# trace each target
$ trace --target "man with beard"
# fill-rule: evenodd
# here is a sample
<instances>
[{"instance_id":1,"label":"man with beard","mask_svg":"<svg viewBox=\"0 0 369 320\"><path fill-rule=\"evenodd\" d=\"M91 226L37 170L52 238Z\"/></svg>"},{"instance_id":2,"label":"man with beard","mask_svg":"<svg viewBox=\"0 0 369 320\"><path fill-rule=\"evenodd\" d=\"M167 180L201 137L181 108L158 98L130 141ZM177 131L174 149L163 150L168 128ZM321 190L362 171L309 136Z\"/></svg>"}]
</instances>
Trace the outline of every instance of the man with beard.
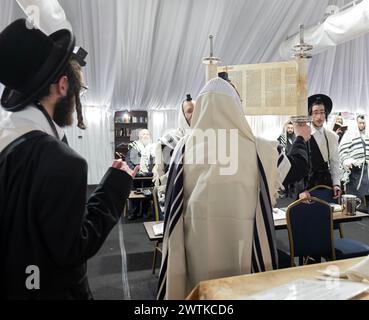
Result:
<instances>
[{"instance_id":1,"label":"man with beard","mask_svg":"<svg viewBox=\"0 0 369 320\"><path fill-rule=\"evenodd\" d=\"M364 115L359 115L357 118L357 124L356 128L350 130L344 135L339 148L341 163L345 171L344 174L343 181L346 188L346 193L358 196L362 200L362 204L364 205L366 211L369 201L369 177L368 173L369 153L369 135L366 131L366 120Z\"/></svg>"},{"instance_id":2,"label":"man with beard","mask_svg":"<svg viewBox=\"0 0 369 320\"><path fill-rule=\"evenodd\" d=\"M282 145L285 150L286 153L289 153L291 149L296 138L295 134L294 133L294 126L292 121L290 121L286 124L284 132L282 134L278 139L279 143Z\"/></svg>"},{"instance_id":3,"label":"man with beard","mask_svg":"<svg viewBox=\"0 0 369 320\"><path fill-rule=\"evenodd\" d=\"M139 168L132 171L121 161L115 161L86 204L87 176L87 162L61 141L64 136L62 128L72 124L76 99L83 85L81 71L73 52L75 41L73 34L67 30L60 30L49 36L37 29L28 27L25 19L20 19L8 26L0 35L0 82L5 85L1 100L2 107L11 115L0 124L0 299L92 299L87 278L86 262L99 250L112 229L119 220L125 200L129 196L132 180Z\"/></svg>"},{"instance_id":4,"label":"man with beard","mask_svg":"<svg viewBox=\"0 0 369 320\"><path fill-rule=\"evenodd\" d=\"M282 133L278 139L278 141L283 148L284 152L288 155L293 148L296 137L294 131L294 125L292 121L288 121L285 126L284 128L284 132ZM285 188L281 193L281 197L286 197L286 198L290 197L292 198L294 197L295 189L295 183L291 184L287 184Z\"/></svg>"},{"instance_id":5,"label":"man with beard","mask_svg":"<svg viewBox=\"0 0 369 320\"><path fill-rule=\"evenodd\" d=\"M153 175L152 171L154 166L153 147L151 143L151 135L148 129L144 129L139 132L139 140L133 142L128 146L129 150L126 156L126 161L128 166L132 169L139 165L140 167L140 172L138 173L138 177L152 177ZM130 212L128 216L128 220L134 220L138 218L147 213L149 206L149 201L131 200L131 208ZM146 188L152 186L152 180L143 180L139 181L135 180L133 186L135 189L140 188ZM142 202L142 207L140 211L140 205Z\"/></svg>"}]
</instances>

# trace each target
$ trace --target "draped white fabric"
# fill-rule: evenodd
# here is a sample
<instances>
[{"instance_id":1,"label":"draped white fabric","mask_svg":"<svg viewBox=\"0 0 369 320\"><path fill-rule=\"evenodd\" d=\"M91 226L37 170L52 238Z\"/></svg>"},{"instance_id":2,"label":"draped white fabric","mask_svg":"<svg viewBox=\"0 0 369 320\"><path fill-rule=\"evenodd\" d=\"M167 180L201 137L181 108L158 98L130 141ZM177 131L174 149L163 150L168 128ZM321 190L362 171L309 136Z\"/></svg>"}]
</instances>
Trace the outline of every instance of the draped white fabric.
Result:
<instances>
[{"instance_id":1,"label":"draped white fabric","mask_svg":"<svg viewBox=\"0 0 369 320\"><path fill-rule=\"evenodd\" d=\"M369 31L369 0L356 0L357 4L353 5L350 4L350 7L327 17L320 23L304 30L304 36L305 42L313 46L312 55L315 55L323 52L330 48L357 38L368 33ZM291 48L300 43L301 40L299 32L281 44L280 49L280 54L282 58L287 59L291 58Z\"/></svg>"},{"instance_id":2,"label":"draped white fabric","mask_svg":"<svg viewBox=\"0 0 369 320\"><path fill-rule=\"evenodd\" d=\"M149 110L154 139L175 125L175 113L188 92L195 98L204 85L205 69L202 64L202 58L209 55L208 34L215 34L215 54L222 58L223 65L269 62L280 60L278 49L286 37L298 31L299 24L312 25L321 20L328 4L333 4L328 0L223 0L59 0L76 35L78 44L89 50L88 64L85 70L87 84L90 89L86 96L86 105L106 110ZM327 93L334 101L336 110L369 113L369 36L366 35L315 56L311 61L309 93ZM11 21L24 15L15 0L1 0L0 25L1 30ZM285 119L272 120L261 118L254 121L252 126L265 136L276 136L282 129L278 123L284 123ZM101 154L111 153L111 141L107 139L99 148L99 152L95 154L93 148L84 150L93 171L93 161L104 163L104 159L98 160ZM100 141L105 127L85 132L92 141ZM350 1L337 0L332 3L341 6ZM165 110L172 110L168 115Z\"/></svg>"},{"instance_id":3,"label":"draped white fabric","mask_svg":"<svg viewBox=\"0 0 369 320\"><path fill-rule=\"evenodd\" d=\"M162 111L158 110L149 111L149 129L151 133L153 141L156 142L160 138L166 133L170 131L178 128L178 112L180 111L174 110L166 110ZM166 124L164 128L163 129L163 124Z\"/></svg>"},{"instance_id":4,"label":"draped white fabric","mask_svg":"<svg viewBox=\"0 0 369 320\"><path fill-rule=\"evenodd\" d=\"M9 114L9 113L5 111L1 108L0 109L0 122L3 118L4 120Z\"/></svg>"},{"instance_id":5,"label":"draped white fabric","mask_svg":"<svg viewBox=\"0 0 369 320\"><path fill-rule=\"evenodd\" d=\"M84 116L85 122L88 127L86 131L81 130L75 126L73 126L65 130L67 137L69 143L75 151L83 157L88 160L89 171L88 172L88 183L93 185L98 184L103 176L106 172L108 167L112 164L114 157L114 115L105 109L93 107L85 108Z\"/></svg>"},{"instance_id":6,"label":"draped white fabric","mask_svg":"<svg viewBox=\"0 0 369 320\"><path fill-rule=\"evenodd\" d=\"M72 28L66 17L65 12L57 0L17 0L17 1L22 9L32 22L34 24L45 33L49 35L61 29L65 29L72 30Z\"/></svg>"}]
</instances>

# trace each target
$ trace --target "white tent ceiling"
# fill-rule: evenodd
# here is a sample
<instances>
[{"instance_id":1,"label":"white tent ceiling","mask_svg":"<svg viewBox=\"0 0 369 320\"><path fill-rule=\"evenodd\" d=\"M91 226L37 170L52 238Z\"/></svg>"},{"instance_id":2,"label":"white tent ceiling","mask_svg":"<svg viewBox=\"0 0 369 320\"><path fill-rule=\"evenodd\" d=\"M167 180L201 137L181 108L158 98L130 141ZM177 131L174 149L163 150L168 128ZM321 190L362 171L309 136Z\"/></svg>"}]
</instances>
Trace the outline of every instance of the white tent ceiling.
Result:
<instances>
[{"instance_id":1,"label":"white tent ceiling","mask_svg":"<svg viewBox=\"0 0 369 320\"><path fill-rule=\"evenodd\" d=\"M138 110L142 109L159 110L176 109L187 92L195 96L204 84L204 68L201 62L203 57L209 54L207 37L210 33L216 35L216 55L221 57L224 65L270 62L280 60L278 49L287 36L296 32L300 23L307 25L315 24L324 16L326 7L332 3L342 7L347 1L341 0L333 1L323 0L131 0L59 0L74 29L78 43L89 51L88 65L85 71L90 90L86 98L86 104L115 110L124 109ZM367 111L369 104L368 84L369 72L368 64L369 54L369 45L368 36L364 36L314 57L310 69L310 93L325 93L331 95L338 110ZM0 25L1 30L11 21L23 15L15 0L1 0Z\"/></svg>"}]
</instances>

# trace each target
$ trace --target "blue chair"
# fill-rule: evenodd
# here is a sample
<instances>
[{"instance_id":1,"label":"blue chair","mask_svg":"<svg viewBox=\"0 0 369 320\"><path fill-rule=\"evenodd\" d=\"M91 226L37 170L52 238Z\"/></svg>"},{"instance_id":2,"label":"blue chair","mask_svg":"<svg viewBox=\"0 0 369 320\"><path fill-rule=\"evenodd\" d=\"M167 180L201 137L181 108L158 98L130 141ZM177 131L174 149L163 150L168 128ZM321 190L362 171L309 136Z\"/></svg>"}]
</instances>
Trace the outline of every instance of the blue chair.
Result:
<instances>
[{"instance_id":1,"label":"blue chair","mask_svg":"<svg viewBox=\"0 0 369 320\"><path fill-rule=\"evenodd\" d=\"M333 220L332 209L328 203L317 198L312 197L307 204L305 199L300 200L290 205L287 209L287 222L290 246L291 267L295 267L295 257L299 257L299 264L303 265L312 257L323 257L328 261L346 259L357 257L366 256L369 254L369 246L354 240L345 238L343 239L334 239L333 234Z\"/></svg>"},{"instance_id":2,"label":"blue chair","mask_svg":"<svg viewBox=\"0 0 369 320\"><path fill-rule=\"evenodd\" d=\"M338 200L337 199L333 199L333 188L325 185L319 185L309 190L308 191L312 197L314 197L322 200L328 203L333 203L338 204Z\"/></svg>"},{"instance_id":3,"label":"blue chair","mask_svg":"<svg viewBox=\"0 0 369 320\"><path fill-rule=\"evenodd\" d=\"M319 185L309 190L308 191L312 197L314 197L322 200L328 203L331 203L338 204L338 200L337 199L333 199L333 188L325 185ZM344 238L343 228L342 227L340 223L334 223L334 227L333 225L334 230L338 230L340 235L340 238Z\"/></svg>"}]
</instances>

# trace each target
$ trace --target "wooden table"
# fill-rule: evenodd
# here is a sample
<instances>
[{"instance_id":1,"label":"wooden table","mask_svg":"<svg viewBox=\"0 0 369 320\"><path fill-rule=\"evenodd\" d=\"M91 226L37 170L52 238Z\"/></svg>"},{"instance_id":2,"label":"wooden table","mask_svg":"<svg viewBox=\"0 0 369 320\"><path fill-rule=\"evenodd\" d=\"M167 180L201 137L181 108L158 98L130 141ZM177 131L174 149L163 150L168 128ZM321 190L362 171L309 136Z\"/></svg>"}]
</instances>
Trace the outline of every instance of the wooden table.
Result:
<instances>
[{"instance_id":1,"label":"wooden table","mask_svg":"<svg viewBox=\"0 0 369 320\"><path fill-rule=\"evenodd\" d=\"M150 241L152 242L159 241L163 240L163 236L155 236L154 232L153 231L153 226L157 224L164 223L162 222L158 222L154 221L156 222L144 222L144 227Z\"/></svg>"},{"instance_id":2,"label":"wooden table","mask_svg":"<svg viewBox=\"0 0 369 320\"><path fill-rule=\"evenodd\" d=\"M155 275L156 265L157 256L158 252L162 254L162 250L161 246L163 241L163 236L155 236L153 229L153 226L157 224L163 223L163 221L159 222L155 221L156 222L146 222L144 223L144 227L149 239L151 242L155 242L154 250L154 254L152 268L152 274Z\"/></svg>"},{"instance_id":3,"label":"wooden table","mask_svg":"<svg viewBox=\"0 0 369 320\"><path fill-rule=\"evenodd\" d=\"M365 259L366 258L355 258L357 259L344 260L327 263L274 271L256 274L242 276L215 280L203 282L198 285L188 297L187 300L243 300L247 297L264 291L270 289L301 279L314 279L315 277L321 275L316 271L320 270L324 270L330 266L336 266L342 271L344 271ZM366 293L356 298L359 300L369 300L369 293Z\"/></svg>"},{"instance_id":4,"label":"wooden table","mask_svg":"<svg viewBox=\"0 0 369 320\"><path fill-rule=\"evenodd\" d=\"M143 200L145 199L150 197L146 197L144 194L138 193L140 194L135 193L135 191L131 191L129 198L129 200Z\"/></svg>"},{"instance_id":5,"label":"wooden table","mask_svg":"<svg viewBox=\"0 0 369 320\"><path fill-rule=\"evenodd\" d=\"M335 216L333 218L334 222L346 223L349 222L355 222L360 221L365 218L369 218L369 215L361 212L357 212L356 216L351 216L343 215L342 212L332 214ZM161 238L156 237L153 239L150 238L150 229L152 234L152 226L161 222L148 222L143 224L149 237L150 241L156 241L160 239ZM284 220L279 220L275 221L275 229L278 230L282 230L287 229L287 223L286 219L282 219Z\"/></svg>"},{"instance_id":6,"label":"wooden table","mask_svg":"<svg viewBox=\"0 0 369 320\"><path fill-rule=\"evenodd\" d=\"M136 181L152 181L153 179L153 177L137 177L137 176L133 179Z\"/></svg>"},{"instance_id":7,"label":"wooden table","mask_svg":"<svg viewBox=\"0 0 369 320\"><path fill-rule=\"evenodd\" d=\"M137 177L137 175L134 179L134 184L135 188L143 188L154 187L153 178L154 177ZM137 184L135 182L141 183L140 184L138 187ZM149 185L146 183L148 182L152 183Z\"/></svg>"},{"instance_id":8,"label":"wooden table","mask_svg":"<svg viewBox=\"0 0 369 320\"><path fill-rule=\"evenodd\" d=\"M150 196L145 196L145 195L140 193L138 194L135 193L135 191L131 191L130 195L128 199L129 200L140 200L142 201L148 199L148 200L152 200L152 195ZM125 218L127 215L128 200L124 208L123 215ZM142 209L142 207L140 207L140 212Z\"/></svg>"},{"instance_id":9,"label":"wooden table","mask_svg":"<svg viewBox=\"0 0 369 320\"><path fill-rule=\"evenodd\" d=\"M349 216L345 215L341 212L335 212L337 213L333 213L333 221L339 223L344 223L361 221L364 218L369 218L369 215L361 212L357 212L355 216ZM282 219L284 220L276 220L275 223L275 228L276 230L280 230L287 229L287 223L286 219Z\"/></svg>"}]
</instances>

